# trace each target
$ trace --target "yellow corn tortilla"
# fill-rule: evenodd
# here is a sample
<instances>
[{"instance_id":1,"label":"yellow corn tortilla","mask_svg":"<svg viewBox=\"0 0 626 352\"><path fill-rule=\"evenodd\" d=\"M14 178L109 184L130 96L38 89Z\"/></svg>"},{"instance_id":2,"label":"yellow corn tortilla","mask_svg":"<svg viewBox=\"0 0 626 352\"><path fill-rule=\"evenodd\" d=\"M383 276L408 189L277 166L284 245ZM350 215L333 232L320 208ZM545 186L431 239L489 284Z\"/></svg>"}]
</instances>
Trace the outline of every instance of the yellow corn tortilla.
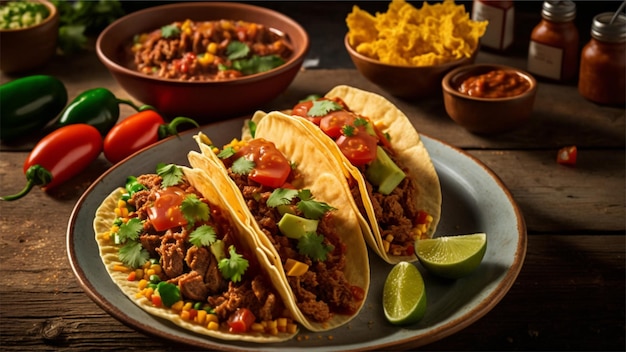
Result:
<instances>
[{"instance_id":1,"label":"yellow corn tortilla","mask_svg":"<svg viewBox=\"0 0 626 352\"><path fill-rule=\"evenodd\" d=\"M325 97L330 98L337 97L342 99L352 111L368 118L384 133L390 135L390 142L399 159L411 171L410 175L416 186L419 197L414 200L418 209L428 212L434 218L425 236L431 238L435 232L441 216L441 207L442 199L440 182L431 159L418 133L406 115L392 103L380 95L344 85L339 85L328 92ZM379 225L374 213L373 205L367 191L364 177L358 168L354 167L341 151L334 141L330 138L317 126L306 119L292 115L292 119L305 126L307 131L314 136L320 148L324 147L324 153L333 154L341 173L348 179L354 179L358 184L366 213L362 215L353 199L350 203L357 216L367 243L382 259L391 264L395 264L401 261L414 261L418 259L415 255L407 256L397 256L391 255L385 251ZM265 119L266 113L259 111L253 115L252 121L258 125ZM242 139L251 138L251 134L247 125L242 130ZM302 134L293 139L305 138ZM349 188L348 182L344 182L344 187Z\"/></svg>"},{"instance_id":2,"label":"yellow corn tortilla","mask_svg":"<svg viewBox=\"0 0 626 352\"><path fill-rule=\"evenodd\" d=\"M239 333L232 333L220 323L220 330L210 330L205 327L182 319L179 314L166 307L156 307L144 295L138 298L134 295L138 292L137 281L127 281L128 274L114 270L114 266L122 264L118 256L120 246L112 244L111 240L105 237L105 233L110 230L116 218L114 210L125 189L119 188L107 196L96 212L93 224L101 258L109 275L113 281L127 297L142 309L154 316L168 320L182 328L196 333L223 340L233 340L260 343L274 343L292 339L298 332L292 333L280 332L276 335L253 332ZM222 209L226 210L224 215L228 216L229 209L225 206L226 200L219 195L219 190L208 176L203 171L182 167L184 173L188 180L203 196ZM242 223L237 216L231 215L230 222L240 236L240 245L248 247L249 251L257 256L259 264L268 271L276 269L270 266L266 255L249 228ZM275 287L276 292L280 294L285 288ZM288 308L287 301L282 303Z\"/></svg>"},{"instance_id":3,"label":"yellow corn tortilla","mask_svg":"<svg viewBox=\"0 0 626 352\"><path fill-rule=\"evenodd\" d=\"M305 126L293 124L291 117L279 112L271 112L256 127L256 136L271 141L291 162L296 164L303 178L304 188L309 189L317 201L325 202L337 209L335 216L339 221L337 231L347 248L345 276L350 283L363 289L366 298L369 289L370 275L368 253L357 217L350 204L351 200L349 190L344 187L345 178L340 174L335 161L323 150L312 147L317 142L303 140L300 136L307 136ZM291 308L295 320L310 331L326 331L345 324L354 318L363 306L365 298L353 315L335 314L329 321L322 323L311 321L297 308L295 296L288 282L279 254L253 218L236 184L229 176L225 167L209 146L202 142L203 136L198 134L196 138L202 153L189 152L189 161L194 168L202 169L211 174L222 173L225 185L220 186L221 195L229 200L229 207L243 219L253 219L248 224L258 235L258 240L264 247L263 251L271 261L274 269L270 271L275 287L283 287L285 295L282 300Z\"/></svg>"}]
</instances>

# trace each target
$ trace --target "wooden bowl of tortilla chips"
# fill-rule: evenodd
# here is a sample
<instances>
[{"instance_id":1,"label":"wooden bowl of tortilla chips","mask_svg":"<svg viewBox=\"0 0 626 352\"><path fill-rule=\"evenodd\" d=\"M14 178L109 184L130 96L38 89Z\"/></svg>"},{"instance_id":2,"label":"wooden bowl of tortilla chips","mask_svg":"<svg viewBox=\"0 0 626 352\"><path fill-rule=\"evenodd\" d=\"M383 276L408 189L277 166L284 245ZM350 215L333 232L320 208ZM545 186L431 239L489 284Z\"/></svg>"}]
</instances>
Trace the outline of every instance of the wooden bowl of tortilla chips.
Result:
<instances>
[{"instance_id":1,"label":"wooden bowl of tortilla chips","mask_svg":"<svg viewBox=\"0 0 626 352\"><path fill-rule=\"evenodd\" d=\"M346 20L349 30L344 39L345 47L358 71L371 82L379 86L390 94L401 98L412 99L441 95L441 82L446 73L455 68L474 63L479 47L479 41L487 26L487 22L479 22L471 20L463 5L456 5L453 0L446 0L442 3L431 5L426 2L418 9L404 0L391 0L387 12L372 15L355 5Z\"/></svg>"}]
</instances>

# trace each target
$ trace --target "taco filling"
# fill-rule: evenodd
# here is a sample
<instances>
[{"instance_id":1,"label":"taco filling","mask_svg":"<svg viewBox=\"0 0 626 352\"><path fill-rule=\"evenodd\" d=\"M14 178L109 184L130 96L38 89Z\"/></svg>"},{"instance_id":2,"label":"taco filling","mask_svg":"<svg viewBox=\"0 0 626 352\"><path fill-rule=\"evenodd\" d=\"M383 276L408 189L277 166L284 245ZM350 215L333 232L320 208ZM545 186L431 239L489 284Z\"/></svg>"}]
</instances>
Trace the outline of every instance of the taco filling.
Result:
<instances>
[{"instance_id":1,"label":"taco filling","mask_svg":"<svg viewBox=\"0 0 626 352\"><path fill-rule=\"evenodd\" d=\"M427 238L433 218L431 214L417 207L414 201L420 195L413 177L409 177L411 172L397 155L388 136L366 116L362 116L352 111L340 97L327 98L323 97L303 101L294 106L291 113L309 120L334 141L345 158L361 172L378 224L385 253L395 256L414 256L414 244L417 239ZM350 190L361 214L367 214L358 183L353 179L349 181Z\"/></svg>"},{"instance_id":2,"label":"taco filling","mask_svg":"<svg viewBox=\"0 0 626 352\"><path fill-rule=\"evenodd\" d=\"M217 337L231 339L247 334L290 337L296 333L297 327L256 256L252 253L255 246L251 235L233 222L231 215L201 194L189 181L182 168L174 165L158 165L157 174L147 174L136 177L129 177L125 189L114 193L115 214L109 230L97 235L104 261L114 271L128 273L127 280L133 283L124 290L128 294L132 293L140 305L185 327L191 326L194 331ZM111 261L103 248L109 246L116 249L116 261Z\"/></svg>"},{"instance_id":3,"label":"taco filling","mask_svg":"<svg viewBox=\"0 0 626 352\"><path fill-rule=\"evenodd\" d=\"M327 322L336 314L354 315L358 312L365 297L365 289L351 284L345 274L346 264L346 245L336 230L335 209L327 203L316 201L310 190L301 188L303 183L297 168L270 141L260 138L244 141L235 140L220 150L214 147L214 151L222 161L230 177L239 189L244 200L259 227L279 255L290 287L293 293L297 306L307 319L316 322Z\"/></svg>"}]
</instances>

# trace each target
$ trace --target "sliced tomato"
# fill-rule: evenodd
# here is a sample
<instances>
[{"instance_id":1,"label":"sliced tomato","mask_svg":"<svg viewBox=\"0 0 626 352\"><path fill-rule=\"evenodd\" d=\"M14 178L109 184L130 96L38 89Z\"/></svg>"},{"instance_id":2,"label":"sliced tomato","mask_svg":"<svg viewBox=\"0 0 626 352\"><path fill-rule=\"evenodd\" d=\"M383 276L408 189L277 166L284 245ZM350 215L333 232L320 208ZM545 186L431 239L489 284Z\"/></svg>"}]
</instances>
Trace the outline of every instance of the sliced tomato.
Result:
<instances>
[{"instance_id":1,"label":"sliced tomato","mask_svg":"<svg viewBox=\"0 0 626 352\"><path fill-rule=\"evenodd\" d=\"M308 112L311 108L313 105L313 100L309 100L302 102L295 105L292 109L291 115L300 116L306 118L317 125L319 125L322 117L318 116L314 117L308 116Z\"/></svg>"},{"instance_id":2,"label":"sliced tomato","mask_svg":"<svg viewBox=\"0 0 626 352\"><path fill-rule=\"evenodd\" d=\"M363 129L360 128L355 130L354 134L350 136L342 135L335 141L346 158L355 166L360 166L365 165L373 161L376 157L377 149L376 150L378 138L370 135Z\"/></svg>"},{"instance_id":3,"label":"sliced tomato","mask_svg":"<svg viewBox=\"0 0 626 352\"><path fill-rule=\"evenodd\" d=\"M154 228L158 231L163 231L174 227L186 225L187 221L182 212L181 207L180 207L185 197L185 192L178 187L168 187L156 193L156 199L153 206L148 210L148 216L151 221Z\"/></svg>"},{"instance_id":4,"label":"sliced tomato","mask_svg":"<svg viewBox=\"0 0 626 352\"><path fill-rule=\"evenodd\" d=\"M340 137L342 133L342 128L346 125L352 125L356 119L355 115L345 110L339 110L331 112L327 115L321 118L320 122L320 126L321 130L325 132L329 136L334 139Z\"/></svg>"},{"instance_id":5,"label":"sliced tomato","mask_svg":"<svg viewBox=\"0 0 626 352\"><path fill-rule=\"evenodd\" d=\"M245 308L238 308L229 318L227 322L230 332L239 333L243 333L248 331L257 318L254 315L249 309Z\"/></svg>"},{"instance_id":6,"label":"sliced tomato","mask_svg":"<svg viewBox=\"0 0 626 352\"><path fill-rule=\"evenodd\" d=\"M564 165L573 166L575 166L577 161L577 147L575 146L569 146L567 147L562 148L558 151L557 158L557 163Z\"/></svg>"},{"instance_id":7,"label":"sliced tomato","mask_svg":"<svg viewBox=\"0 0 626 352\"><path fill-rule=\"evenodd\" d=\"M282 186L288 178L291 172L291 166L288 159L277 149L273 143L263 139L260 138L252 140L245 146L241 148L237 154L239 156L245 156L254 162L255 166L248 176L252 180L268 187L277 188Z\"/></svg>"}]
</instances>

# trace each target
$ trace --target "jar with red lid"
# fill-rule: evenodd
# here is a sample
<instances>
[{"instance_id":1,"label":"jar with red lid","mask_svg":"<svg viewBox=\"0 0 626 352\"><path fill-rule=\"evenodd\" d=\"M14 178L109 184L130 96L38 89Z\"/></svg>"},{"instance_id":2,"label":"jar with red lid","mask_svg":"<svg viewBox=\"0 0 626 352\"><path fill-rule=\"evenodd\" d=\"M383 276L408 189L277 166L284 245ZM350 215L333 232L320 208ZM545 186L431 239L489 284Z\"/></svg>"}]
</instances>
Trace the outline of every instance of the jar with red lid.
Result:
<instances>
[{"instance_id":1,"label":"jar with red lid","mask_svg":"<svg viewBox=\"0 0 626 352\"><path fill-rule=\"evenodd\" d=\"M542 8L542 21L532 30L528 56L528 71L540 77L555 81L566 82L573 81L578 72L579 40L579 34L574 22L576 14L576 4L572 1L544 1Z\"/></svg>"},{"instance_id":2,"label":"jar with red lid","mask_svg":"<svg viewBox=\"0 0 626 352\"><path fill-rule=\"evenodd\" d=\"M476 21L488 21L488 25L484 35L480 40L481 46L498 51L505 51L513 44L514 38L514 23L515 9L513 1L474 0L472 8L472 19Z\"/></svg>"},{"instance_id":3,"label":"jar with red lid","mask_svg":"<svg viewBox=\"0 0 626 352\"><path fill-rule=\"evenodd\" d=\"M594 17L591 28L591 39L584 47L581 54L578 88L580 94L587 99L600 104L613 105L624 104L626 99L625 95L626 65L626 16L622 14L616 16L612 23L613 13L607 12Z\"/></svg>"}]
</instances>

